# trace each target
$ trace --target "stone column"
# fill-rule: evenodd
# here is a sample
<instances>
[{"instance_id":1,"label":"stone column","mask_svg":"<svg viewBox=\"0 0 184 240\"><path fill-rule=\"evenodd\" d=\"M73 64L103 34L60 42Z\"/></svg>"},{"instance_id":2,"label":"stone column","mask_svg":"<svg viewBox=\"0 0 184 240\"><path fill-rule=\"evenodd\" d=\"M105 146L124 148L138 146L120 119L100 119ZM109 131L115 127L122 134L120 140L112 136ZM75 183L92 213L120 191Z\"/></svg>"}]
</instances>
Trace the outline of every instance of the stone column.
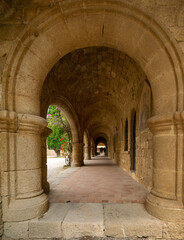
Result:
<instances>
[{"instance_id":1,"label":"stone column","mask_svg":"<svg viewBox=\"0 0 184 240\"><path fill-rule=\"evenodd\" d=\"M109 156L109 151L108 144L106 145L106 149L105 156L109 157L107 156Z\"/></svg>"},{"instance_id":2,"label":"stone column","mask_svg":"<svg viewBox=\"0 0 184 240\"><path fill-rule=\"evenodd\" d=\"M158 116L153 117L148 120L148 125L150 129L153 134L153 187L151 192L148 196L146 200L146 208L148 212L158 218L169 221L179 221L183 219L184 212L183 207L183 166L183 124L184 114L177 113L175 114L166 114Z\"/></svg>"},{"instance_id":3,"label":"stone column","mask_svg":"<svg viewBox=\"0 0 184 240\"><path fill-rule=\"evenodd\" d=\"M84 160L90 160L91 158L91 149L89 145L88 146L84 146Z\"/></svg>"},{"instance_id":4,"label":"stone column","mask_svg":"<svg viewBox=\"0 0 184 240\"><path fill-rule=\"evenodd\" d=\"M50 185L47 180L47 147L46 140L48 136L52 133L52 130L48 128L44 128L46 129L42 132L41 137L41 154L42 162L41 160L42 164L42 186L44 190L44 192L48 194L50 190Z\"/></svg>"},{"instance_id":5,"label":"stone column","mask_svg":"<svg viewBox=\"0 0 184 240\"><path fill-rule=\"evenodd\" d=\"M74 167L79 167L84 165L83 162L83 143L72 143L72 162L71 166Z\"/></svg>"},{"instance_id":6,"label":"stone column","mask_svg":"<svg viewBox=\"0 0 184 240\"><path fill-rule=\"evenodd\" d=\"M2 189L1 187L3 210L3 221L23 221L37 217L46 212L48 208L48 198L46 194L45 195L42 188L41 173L41 141L40 137L41 133L47 124L46 120L38 116L23 114L7 111L0 111L0 141L1 139L0 151L2 154L1 170L2 182Z\"/></svg>"},{"instance_id":7,"label":"stone column","mask_svg":"<svg viewBox=\"0 0 184 240\"><path fill-rule=\"evenodd\" d=\"M88 154L89 158L87 159L91 160L91 146L89 144L88 149Z\"/></svg>"},{"instance_id":8,"label":"stone column","mask_svg":"<svg viewBox=\"0 0 184 240\"><path fill-rule=\"evenodd\" d=\"M95 155L95 147L93 146L91 146L91 156L94 157Z\"/></svg>"}]
</instances>

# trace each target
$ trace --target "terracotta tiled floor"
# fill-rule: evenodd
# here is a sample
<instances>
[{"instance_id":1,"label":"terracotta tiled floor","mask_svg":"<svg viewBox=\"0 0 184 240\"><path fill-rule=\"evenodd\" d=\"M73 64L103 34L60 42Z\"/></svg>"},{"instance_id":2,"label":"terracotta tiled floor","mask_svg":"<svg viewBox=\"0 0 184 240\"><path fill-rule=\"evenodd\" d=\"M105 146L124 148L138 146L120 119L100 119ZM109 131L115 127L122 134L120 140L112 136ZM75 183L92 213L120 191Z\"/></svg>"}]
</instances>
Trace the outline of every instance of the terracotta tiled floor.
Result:
<instances>
[{"instance_id":1,"label":"terracotta tiled floor","mask_svg":"<svg viewBox=\"0 0 184 240\"><path fill-rule=\"evenodd\" d=\"M144 203L146 196L148 193L143 186L142 186L133 179L124 171L114 164L110 159L103 157L96 157L91 160L85 161L85 166L78 169L66 178L60 183L52 189L49 195L50 202L59 203L71 202L76 203L127 203Z\"/></svg>"}]
</instances>

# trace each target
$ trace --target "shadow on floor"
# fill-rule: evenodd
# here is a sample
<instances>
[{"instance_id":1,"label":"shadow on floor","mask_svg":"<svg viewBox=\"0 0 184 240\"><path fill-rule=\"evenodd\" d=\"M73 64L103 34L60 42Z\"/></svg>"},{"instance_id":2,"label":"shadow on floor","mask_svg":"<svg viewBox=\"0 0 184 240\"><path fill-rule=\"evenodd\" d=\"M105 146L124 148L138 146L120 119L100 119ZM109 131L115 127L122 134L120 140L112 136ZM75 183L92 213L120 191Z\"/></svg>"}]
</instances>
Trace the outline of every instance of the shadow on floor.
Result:
<instances>
[{"instance_id":1,"label":"shadow on floor","mask_svg":"<svg viewBox=\"0 0 184 240\"><path fill-rule=\"evenodd\" d=\"M106 166L111 165L109 166L116 165L110 158L103 156L95 156L97 157L94 157L90 160L85 160L84 162L84 166Z\"/></svg>"}]
</instances>

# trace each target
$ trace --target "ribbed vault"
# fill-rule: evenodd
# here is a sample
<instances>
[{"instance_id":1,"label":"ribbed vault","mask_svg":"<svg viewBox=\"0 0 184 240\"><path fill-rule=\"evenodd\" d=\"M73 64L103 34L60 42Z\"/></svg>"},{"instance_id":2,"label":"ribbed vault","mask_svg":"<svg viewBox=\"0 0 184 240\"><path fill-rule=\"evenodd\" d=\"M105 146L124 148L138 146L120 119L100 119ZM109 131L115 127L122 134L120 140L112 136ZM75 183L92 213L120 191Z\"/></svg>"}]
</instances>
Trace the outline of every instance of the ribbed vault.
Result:
<instances>
[{"instance_id":1,"label":"ribbed vault","mask_svg":"<svg viewBox=\"0 0 184 240\"><path fill-rule=\"evenodd\" d=\"M87 48L76 50L68 54L58 61L49 73L43 85L42 98L42 109L47 108L49 104L49 98L53 101L54 97L60 95L66 98L73 106L78 116L82 129L88 129L92 136L100 132L104 132L108 135L113 132L113 128L116 126L120 116L124 111L125 106L131 102L129 101L136 101L137 98L143 83L145 79L145 75L135 61L128 56L114 49L103 47L90 47Z\"/></svg>"}]
</instances>

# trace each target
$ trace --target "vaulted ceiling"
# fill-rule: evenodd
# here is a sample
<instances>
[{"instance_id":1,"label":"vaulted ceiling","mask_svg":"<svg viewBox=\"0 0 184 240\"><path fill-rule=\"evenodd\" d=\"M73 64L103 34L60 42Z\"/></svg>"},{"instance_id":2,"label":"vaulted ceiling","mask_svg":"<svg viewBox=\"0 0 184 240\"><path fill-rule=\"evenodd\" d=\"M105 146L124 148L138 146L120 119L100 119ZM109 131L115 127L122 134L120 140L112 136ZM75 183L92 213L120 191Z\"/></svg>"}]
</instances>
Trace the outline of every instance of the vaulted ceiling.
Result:
<instances>
[{"instance_id":1,"label":"vaulted ceiling","mask_svg":"<svg viewBox=\"0 0 184 240\"><path fill-rule=\"evenodd\" d=\"M83 129L87 128L91 133L95 134L101 131L107 134L112 131L124 109L130 101L136 101L138 95L142 86L142 84L145 79L145 75L135 61L128 56L114 49L103 47L91 47L73 51L62 58L57 63L50 71L43 85L42 98L42 103L46 102L45 107L48 107L54 97L60 95L65 97L73 106L78 116L80 122Z\"/></svg>"}]
</instances>

